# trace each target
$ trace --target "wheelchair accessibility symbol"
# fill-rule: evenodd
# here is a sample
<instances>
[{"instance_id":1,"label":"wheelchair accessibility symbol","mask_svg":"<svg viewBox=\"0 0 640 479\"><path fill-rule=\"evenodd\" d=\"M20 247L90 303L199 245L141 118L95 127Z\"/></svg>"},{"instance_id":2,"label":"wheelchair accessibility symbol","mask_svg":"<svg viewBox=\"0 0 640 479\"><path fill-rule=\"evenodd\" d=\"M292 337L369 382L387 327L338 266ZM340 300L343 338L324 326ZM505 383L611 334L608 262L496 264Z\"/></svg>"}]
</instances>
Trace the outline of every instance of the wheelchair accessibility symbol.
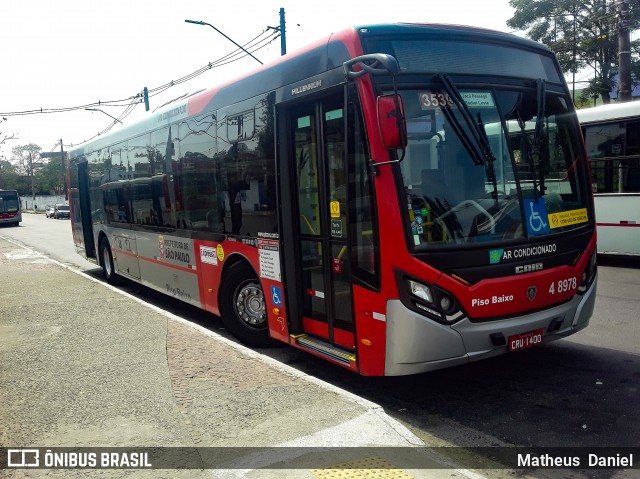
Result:
<instances>
[{"instance_id":1,"label":"wheelchair accessibility symbol","mask_svg":"<svg viewBox=\"0 0 640 479\"><path fill-rule=\"evenodd\" d=\"M550 229L548 221L548 216L544 199L540 198L535 199L525 199L525 211L527 218L527 230L530 235L538 235L550 233Z\"/></svg>"},{"instance_id":2,"label":"wheelchair accessibility symbol","mask_svg":"<svg viewBox=\"0 0 640 479\"><path fill-rule=\"evenodd\" d=\"M271 286L271 294L272 304L275 306L281 306L282 304L282 295L281 290L279 287L275 286Z\"/></svg>"}]
</instances>

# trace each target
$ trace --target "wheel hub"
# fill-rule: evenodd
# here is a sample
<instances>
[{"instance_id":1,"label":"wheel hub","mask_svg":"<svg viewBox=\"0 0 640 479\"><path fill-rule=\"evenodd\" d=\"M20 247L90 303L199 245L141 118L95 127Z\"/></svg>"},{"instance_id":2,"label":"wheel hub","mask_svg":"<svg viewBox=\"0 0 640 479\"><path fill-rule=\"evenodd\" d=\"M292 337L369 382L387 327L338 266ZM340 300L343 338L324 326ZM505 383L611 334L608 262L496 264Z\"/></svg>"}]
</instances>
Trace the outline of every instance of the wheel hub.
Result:
<instances>
[{"instance_id":1,"label":"wheel hub","mask_svg":"<svg viewBox=\"0 0 640 479\"><path fill-rule=\"evenodd\" d=\"M237 314L240 319L247 324L254 327L262 324L267 321L264 295L260 286L253 284L246 284L238 288L234 305Z\"/></svg>"}]
</instances>

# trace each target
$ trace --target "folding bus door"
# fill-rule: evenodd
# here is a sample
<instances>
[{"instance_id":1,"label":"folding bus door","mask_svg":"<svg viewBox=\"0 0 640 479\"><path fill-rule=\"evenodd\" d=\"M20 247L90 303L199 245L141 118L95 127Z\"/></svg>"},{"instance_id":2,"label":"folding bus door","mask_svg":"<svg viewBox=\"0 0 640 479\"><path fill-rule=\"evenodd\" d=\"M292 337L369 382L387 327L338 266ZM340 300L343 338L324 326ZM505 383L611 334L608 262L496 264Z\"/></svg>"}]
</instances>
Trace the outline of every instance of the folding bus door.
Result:
<instances>
[{"instance_id":1,"label":"folding bus door","mask_svg":"<svg viewBox=\"0 0 640 479\"><path fill-rule=\"evenodd\" d=\"M347 209L348 205L345 130L345 115L342 89L338 94L325 99L299 104L281 112L281 125L287 130L287 174L289 185L284 215L285 221L293 220L283 230L285 256L294 254L287 277L288 295L293 296L294 314L303 319L292 328L297 345L347 365L355 363L355 349L351 279L349 263Z\"/></svg>"}]
</instances>

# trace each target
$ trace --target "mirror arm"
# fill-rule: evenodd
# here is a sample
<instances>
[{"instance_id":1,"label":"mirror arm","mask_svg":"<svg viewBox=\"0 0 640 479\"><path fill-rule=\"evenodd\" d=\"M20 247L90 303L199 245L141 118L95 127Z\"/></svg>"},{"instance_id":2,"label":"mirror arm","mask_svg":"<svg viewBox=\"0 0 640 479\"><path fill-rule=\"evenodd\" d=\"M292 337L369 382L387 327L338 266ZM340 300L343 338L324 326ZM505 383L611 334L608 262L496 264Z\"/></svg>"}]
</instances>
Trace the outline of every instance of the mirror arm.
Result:
<instances>
[{"instance_id":1,"label":"mirror arm","mask_svg":"<svg viewBox=\"0 0 640 479\"><path fill-rule=\"evenodd\" d=\"M343 67L346 80L353 80L366 74L377 75L397 75L400 71L397 61L393 56L387 54L378 53L374 54L368 54L360 56L344 62ZM357 64L361 69L358 71L354 71L353 68Z\"/></svg>"},{"instance_id":2,"label":"mirror arm","mask_svg":"<svg viewBox=\"0 0 640 479\"><path fill-rule=\"evenodd\" d=\"M395 163L399 163L405 158L406 152L406 148L405 144L407 139L402 123L400 103L398 99L398 91L396 81L396 76L400 73L400 69L397 60L391 55L379 53L373 54L365 54L344 62L343 65L344 74L347 81L351 81L362 76L367 74L374 75L389 75L392 77L394 98L397 113L396 123L401 139L402 151L399 159L382 162L374 162L372 158L369 161L374 176L379 174L377 166ZM357 72L353 69L356 65L361 68Z\"/></svg>"}]
</instances>

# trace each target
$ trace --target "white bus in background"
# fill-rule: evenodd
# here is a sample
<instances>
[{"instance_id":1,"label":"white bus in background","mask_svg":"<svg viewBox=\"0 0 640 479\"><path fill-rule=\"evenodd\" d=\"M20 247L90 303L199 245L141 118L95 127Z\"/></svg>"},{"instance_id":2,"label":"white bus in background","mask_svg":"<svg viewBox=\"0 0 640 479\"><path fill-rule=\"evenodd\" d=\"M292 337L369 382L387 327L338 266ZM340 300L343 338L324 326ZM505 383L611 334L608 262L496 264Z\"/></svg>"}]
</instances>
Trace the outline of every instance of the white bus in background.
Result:
<instances>
[{"instance_id":1,"label":"white bus in background","mask_svg":"<svg viewBox=\"0 0 640 479\"><path fill-rule=\"evenodd\" d=\"M591 171L598 233L598 253L609 255L640 255L640 101L611 104L576 111L583 133Z\"/></svg>"}]
</instances>

